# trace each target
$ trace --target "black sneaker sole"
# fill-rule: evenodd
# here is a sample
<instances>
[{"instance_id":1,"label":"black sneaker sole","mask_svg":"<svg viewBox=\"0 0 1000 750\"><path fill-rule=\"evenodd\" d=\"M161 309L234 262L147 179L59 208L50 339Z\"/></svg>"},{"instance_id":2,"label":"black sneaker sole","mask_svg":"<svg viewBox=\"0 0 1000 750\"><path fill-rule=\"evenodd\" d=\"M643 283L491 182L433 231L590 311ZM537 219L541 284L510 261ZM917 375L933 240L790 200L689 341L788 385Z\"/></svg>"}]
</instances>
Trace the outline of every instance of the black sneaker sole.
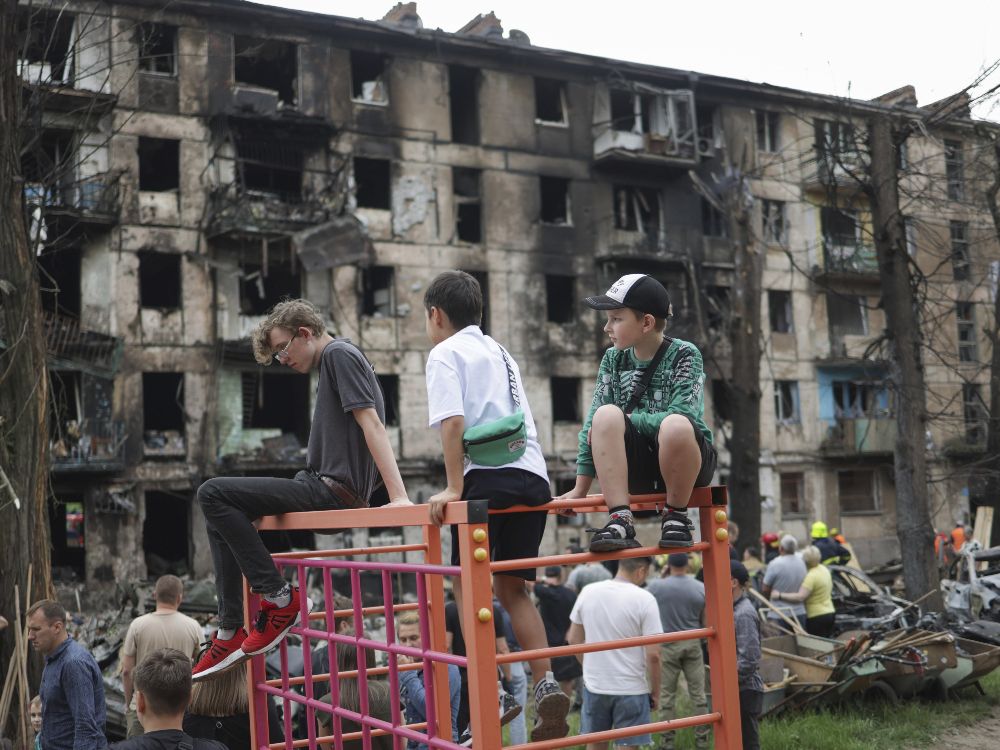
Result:
<instances>
[{"instance_id":1,"label":"black sneaker sole","mask_svg":"<svg viewBox=\"0 0 1000 750\"><path fill-rule=\"evenodd\" d=\"M568 734L569 726L566 720L570 705L570 697L561 692L557 693L553 692L543 697L536 705L536 724L531 733L531 742L537 742L562 738Z\"/></svg>"},{"instance_id":2,"label":"black sneaker sole","mask_svg":"<svg viewBox=\"0 0 1000 750\"><path fill-rule=\"evenodd\" d=\"M659 547L664 549L677 548L684 548L693 546L694 543L692 539L682 540L665 540L661 538L658 544Z\"/></svg>"},{"instance_id":3,"label":"black sneaker sole","mask_svg":"<svg viewBox=\"0 0 1000 750\"><path fill-rule=\"evenodd\" d=\"M589 551L594 553L601 552L609 552L620 551L626 549L638 548L642 545L636 539L632 538L630 539L611 539L591 540L589 547Z\"/></svg>"}]
</instances>

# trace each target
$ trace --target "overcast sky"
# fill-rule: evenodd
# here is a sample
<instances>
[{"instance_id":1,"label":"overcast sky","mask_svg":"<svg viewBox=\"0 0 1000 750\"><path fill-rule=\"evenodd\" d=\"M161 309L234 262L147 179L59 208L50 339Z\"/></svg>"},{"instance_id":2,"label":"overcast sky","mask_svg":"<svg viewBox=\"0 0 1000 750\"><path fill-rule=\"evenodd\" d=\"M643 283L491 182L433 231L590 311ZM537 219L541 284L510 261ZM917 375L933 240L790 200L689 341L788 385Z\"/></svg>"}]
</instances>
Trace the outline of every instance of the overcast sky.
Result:
<instances>
[{"instance_id":1,"label":"overcast sky","mask_svg":"<svg viewBox=\"0 0 1000 750\"><path fill-rule=\"evenodd\" d=\"M1000 59L1000 3L995 0L954 0L944 4L874 0L821 3L717 0L713 3L634 0L623 2L553 2L545 0L419 0L418 9L425 28L454 32L478 13L496 12L506 31L517 28L527 33L534 45L791 87L816 92L867 99L909 83L916 87L919 104L928 104L969 86L989 65ZM396 0L269 0L266 4L378 21ZM976 107L976 116L1000 121L1000 96ZM973 91L973 96L1000 84L999 71Z\"/></svg>"}]
</instances>

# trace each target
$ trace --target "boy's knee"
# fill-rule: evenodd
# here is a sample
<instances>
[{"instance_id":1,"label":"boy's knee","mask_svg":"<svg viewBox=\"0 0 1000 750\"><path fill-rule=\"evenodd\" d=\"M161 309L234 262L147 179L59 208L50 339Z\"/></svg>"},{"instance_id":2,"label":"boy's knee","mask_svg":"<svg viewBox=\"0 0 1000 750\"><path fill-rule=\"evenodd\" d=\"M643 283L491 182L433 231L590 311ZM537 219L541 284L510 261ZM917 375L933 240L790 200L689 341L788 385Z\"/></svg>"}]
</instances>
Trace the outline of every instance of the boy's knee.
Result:
<instances>
[{"instance_id":1,"label":"boy's knee","mask_svg":"<svg viewBox=\"0 0 1000 750\"><path fill-rule=\"evenodd\" d=\"M665 417L661 423L659 429L659 441L660 445L669 444L677 445L678 443L687 441L696 442L694 428L690 420L686 417L680 414L670 414Z\"/></svg>"},{"instance_id":2,"label":"boy's knee","mask_svg":"<svg viewBox=\"0 0 1000 750\"><path fill-rule=\"evenodd\" d=\"M624 430L625 422L625 415L621 408L612 404L606 404L599 407L595 412L592 421L592 428L597 430L618 428Z\"/></svg>"},{"instance_id":3,"label":"boy's knee","mask_svg":"<svg viewBox=\"0 0 1000 750\"><path fill-rule=\"evenodd\" d=\"M221 498L221 494L215 479L210 479L201 484L197 491L196 495L198 500L204 509L208 509Z\"/></svg>"},{"instance_id":4,"label":"boy's knee","mask_svg":"<svg viewBox=\"0 0 1000 750\"><path fill-rule=\"evenodd\" d=\"M516 577L499 575L494 578L494 586L497 596L504 608L510 610L508 605L520 598L528 596L524 580Z\"/></svg>"}]
</instances>

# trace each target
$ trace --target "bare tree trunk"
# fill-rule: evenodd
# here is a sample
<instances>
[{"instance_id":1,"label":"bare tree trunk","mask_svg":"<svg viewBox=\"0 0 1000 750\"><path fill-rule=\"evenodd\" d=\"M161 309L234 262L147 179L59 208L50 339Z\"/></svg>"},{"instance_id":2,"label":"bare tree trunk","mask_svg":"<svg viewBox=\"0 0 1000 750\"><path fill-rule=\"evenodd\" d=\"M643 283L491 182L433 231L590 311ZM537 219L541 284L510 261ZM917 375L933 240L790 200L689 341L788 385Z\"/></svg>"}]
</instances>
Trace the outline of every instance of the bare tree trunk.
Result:
<instances>
[{"instance_id":1,"label":"bare tree trunk","mask_svg":"<svg viewBox=\"0 0 1000 750\"><path fill-rule=\"evenodd\" d=\"M27 592L30 599L42 598L51 588L50 550L46 497L48 461L46 411L47 394L46 341L36 271L25 228L19 153L21 84L15 56L20 47L16 29L17 0L0 0L0 336L4 340L0 353L0 464L10 481L12 491L0 490L0 611L11 620L14 612L14 588L17 584L25 597L28 568L32 567L32 590ZM4 674L14 650L14 624L1 635L0 662ZM35 686L40 672L40 659L29 659ZM23 709L15 702L12 713ZM3 727L9 717L0 717Z\"/></svg>"},{"instance_id":2,"label":"bare tree trunk","mask_svg":"<svg viewBox=\"0 0 1000 750\"><path fill-rule=\"evenodd\" d=\"M926 393L921 351L922 338L920 316L911 280L903 219L900 210L894 143L895 132L887 116L874 116L870 122L871 172L870 193L874 232L890 356L890 376L895 388L898 434L894 455L897 531L903 562L903 576L908 598L915 599L931 591L937 592L926 601L929 609L940 610L942 606L938 575L933 546L934 533L929 510L925 440L926 428Z\"/></svg>"},{"instance_id":3,"label":"bare tree trunk","mask_svg":"<svg viewBox=\"0 0 1000 750\"><path fill-rule=\"evenodd\" d=\"M735 189L727 198L730 231L734 246L734 276L731 291L731 318L729 328L732 374L729 384L732 416L732 434L728 442L731 457L729 480L731 518L738 524L740 531L737 547L741 553L747 547L756 547L761 533L759 473L761 393L759 376L761 356L761 294L763 267L763 255L751 240L749 231L750 211L743 204L742 190Z\"/></svg>"},{"instance_id":4,"label":"bare tree trunk","mask_svg":"<svg viewBox=\"0 0 1000 750\"><path fill-rule=\"evenodd\" d=\"M988 333L991 344L991 357L989 399L989 413L984 470L986 480L986 485L984 495L988 503L996 505L1000 496L1000 289L994 295L993 323L992 328ZM994 150L993 181L986 192L987 203L992 216L996 236L1000 241L1000 205L997 198L1000 193L1000 140L994 140Z\"/></svg>"}]
</instances>

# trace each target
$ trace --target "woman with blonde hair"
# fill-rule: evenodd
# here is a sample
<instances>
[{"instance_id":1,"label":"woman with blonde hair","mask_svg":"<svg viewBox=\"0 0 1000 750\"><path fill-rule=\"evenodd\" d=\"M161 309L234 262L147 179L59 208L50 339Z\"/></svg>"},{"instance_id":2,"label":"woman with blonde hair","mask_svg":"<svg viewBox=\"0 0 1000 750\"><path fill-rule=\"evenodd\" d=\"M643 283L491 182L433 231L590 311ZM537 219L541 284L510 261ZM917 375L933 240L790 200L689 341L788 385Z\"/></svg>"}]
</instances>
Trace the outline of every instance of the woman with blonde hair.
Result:
<instances>
[{"instance_id":1,"label":"woman with blonde hair","mask_svg":"<svg viewBox=\"0 0 1000 750\"><path fill-rule=\"evenodd\" d=\"M772 592L772 600L800 603L804 602L806 610L806 629L808 633L823 637L832 637L835 623L835 608L832 598L832 578L829 569L820 562L821 556L820 550L813 545L802 550L801 557L807 568L807 573L798 592L790 593Z\"/></svg>"}]
</instances>

